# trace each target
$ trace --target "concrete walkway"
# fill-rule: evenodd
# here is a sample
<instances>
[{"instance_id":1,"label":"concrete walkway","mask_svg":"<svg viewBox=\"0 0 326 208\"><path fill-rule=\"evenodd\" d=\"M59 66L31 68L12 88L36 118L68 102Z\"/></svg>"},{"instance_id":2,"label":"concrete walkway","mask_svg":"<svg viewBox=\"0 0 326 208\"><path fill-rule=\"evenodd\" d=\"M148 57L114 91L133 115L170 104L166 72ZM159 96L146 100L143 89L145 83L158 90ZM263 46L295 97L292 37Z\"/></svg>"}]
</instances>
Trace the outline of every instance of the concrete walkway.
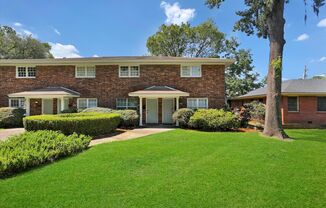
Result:
<instances>
[{"instance_id":1,"label":"concrete walkway","mask_svg":"<svg viewBox=\"0 0 326 208\"><path fill-rule=\"evenodd\" d=\"M108 137L97 139L92 140L90 144L90 146L98 145L99 144L112 142L117 141L121 141L133 139L162 132L170 131L174 129L172 128L137 128L139 129L127 130L119 130L118 133Z\"/></svg>"},{"instance_id":2,"label":"concrete walkway","mask_svg":"<svg viewBox=\"0 0 326 208\"><path fill-rule=\"evenodd\" d=\"M19 134L24 132L26 130L23 128L13 128L11 129L0 129L0 140L5 140L11 136Z\"/></svg>"}]
</instances>

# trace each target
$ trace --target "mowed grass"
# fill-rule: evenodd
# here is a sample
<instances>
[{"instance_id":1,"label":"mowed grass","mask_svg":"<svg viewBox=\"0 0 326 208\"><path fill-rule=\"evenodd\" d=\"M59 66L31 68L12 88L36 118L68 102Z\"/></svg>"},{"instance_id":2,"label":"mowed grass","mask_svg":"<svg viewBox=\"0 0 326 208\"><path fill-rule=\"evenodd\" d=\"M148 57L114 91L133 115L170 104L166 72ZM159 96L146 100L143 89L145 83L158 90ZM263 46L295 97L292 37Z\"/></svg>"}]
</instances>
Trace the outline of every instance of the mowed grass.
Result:
<instances>
[{"instance_id":1,"label":"mowed grass","mask_svg":"<svg viewBox=\"0 0 326 208\"><path fill-rule=\"evenodd\" d=\"M287 131L294 141L290 142L279 141L274 139L263 138L257 133L222 133L202 132L186 130L175 130L168 132L154 135L134 140L105 144L94 147L79 155L38 168L4 180L0 180L0 207L109 207L239 207L326 207L326 130L291 130Z\"/></svg>"}]
</instances>

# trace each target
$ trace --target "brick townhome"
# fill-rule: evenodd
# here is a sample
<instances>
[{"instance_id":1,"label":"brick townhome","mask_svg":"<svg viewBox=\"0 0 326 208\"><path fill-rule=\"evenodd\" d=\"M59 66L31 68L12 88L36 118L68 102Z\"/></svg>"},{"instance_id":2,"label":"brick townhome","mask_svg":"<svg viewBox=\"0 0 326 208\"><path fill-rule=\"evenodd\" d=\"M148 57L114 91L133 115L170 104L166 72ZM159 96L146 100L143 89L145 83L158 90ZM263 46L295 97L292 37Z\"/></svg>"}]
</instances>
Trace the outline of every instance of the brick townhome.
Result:
<instances>
[{"instance_id":1,"label":"brick townhome","mask_svg":"<svg viewBox=\"0 0 326 208\"><path fill-rule=\"evenodd\" d=\"M0 107L8 106L26 108L26 115L55 114L70 108L76 108L81 109L99 106L117 109L136 109L141 113L140 125L161 123L166 124L172 124L172 114L176 109L184 107L195 108L222 108L225 104L225 84L224 75L225 67L232 64L232 60L209 58L183 58L139 56L141 57L111 57L89 58L41 59L19 60L0 60Z\"/></svg>"},{"instance_id":2,"label":"brick townhome","mask_svg":"<svg viewBox=\"0 0 326 208\"><path fill-rule=\"evenodd\" d=\"M290 80L282 82L282 98L281 102L282 122L284 126L289 127L326 127L326 80L319 80L307 79L305 80ZM248 94L234 98L229 101L231 103L231 107L238 107L250 102L254 100L258 100L265 103L266 101L266 87L249 92Z\"/></svg>"}]
</instances>

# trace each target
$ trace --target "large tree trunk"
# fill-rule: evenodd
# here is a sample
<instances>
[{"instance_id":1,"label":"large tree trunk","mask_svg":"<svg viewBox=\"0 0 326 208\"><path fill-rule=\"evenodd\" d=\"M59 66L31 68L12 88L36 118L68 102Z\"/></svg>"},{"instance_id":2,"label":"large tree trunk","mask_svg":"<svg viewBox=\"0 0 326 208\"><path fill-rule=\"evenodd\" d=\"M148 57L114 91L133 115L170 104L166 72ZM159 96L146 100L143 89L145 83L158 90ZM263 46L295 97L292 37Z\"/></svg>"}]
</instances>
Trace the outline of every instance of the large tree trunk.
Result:
<instances>
[{"instance_id":1,"label":"large tree trunk","mask_svg":"<svg viewBox=\"0 0 326 208\"><path fill-rule=\"evenodd\" d=\"M284 27L285 23L284 14L284 0L275 0L272 10L267 20L269 36L270 46L270 51L269 66L267 84L267 90L266 113L264 131L263 133L264 135L276 137L281 139L288 138L282 127L281 114L281 108L280 104L281 100L282 70L282 63L283 49L285 44L284 35Z\"/></svg>"}]
</instances>

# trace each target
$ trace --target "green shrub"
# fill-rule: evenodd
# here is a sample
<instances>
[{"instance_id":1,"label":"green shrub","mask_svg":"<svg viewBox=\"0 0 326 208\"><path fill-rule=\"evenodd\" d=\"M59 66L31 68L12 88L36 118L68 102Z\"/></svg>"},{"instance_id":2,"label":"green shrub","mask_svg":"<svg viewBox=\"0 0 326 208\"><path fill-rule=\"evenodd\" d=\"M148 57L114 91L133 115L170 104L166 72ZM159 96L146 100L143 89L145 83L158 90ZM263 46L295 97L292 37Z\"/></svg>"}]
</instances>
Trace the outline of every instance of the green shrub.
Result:
<instances>
[{"instance_id":1,"label":"green shrub","mask_svg":"<svg viewBox=\"0 0 326 208\"><path fill-rule=\"evenodd\" d=\"M228 112L221 109L220 110L214 109L201 109L196 111L189 121L189 126L196 129L206 130L221 131L226 131L235 129L239 127L240 126L240 122L238 116L237 116L231 112Z\"/></svg>"},{"instance_id":2,"label":"green shrub","mask_svg":"<svg viewBox=\"0 0 326 208\"><path fill-rule=\"evenodd\" d=\"M3 128L23 127L23 118L25 114L25 110L23 109L14 108L4 107L5 108L0 108L0 127Z\"/></svg>"},{"instance_id":3,"label":"green shrub","mask_svg":"<svg viewBox=\"0 0 326 208\"><path fill-rule=\"evenodd\" d=\"M139 116L136 110L114 110L113 113L116 113L120 115L121 117L121 121L119 127L126 128L133 128L138 126L139 124Z\"/></svg>"},{"instance_id":4,"label":"green shrub","mask_svg":"<svg viewBox=\"0 0 326 208\"><path fill-rule=\"evenodd\" d=\"M64 114L71 113L77 113L78 111L78 109L76 108L70 108L68 109L63 110L60 112Z\"/></svg>"},{"instance_id":5,"label":"green shrub","mask_svg":"<svg viewBox=\"0 0 326 208\"><path fill-rule=\"evenodd\" d=\"M188 122L189 122L191 116L193 116L194 112L192 109L184 108L182 108L178 110L173 113L173 120L174 122L178 122L180 127L184 128L188 126Z\"/></svg>"},{"instance_id":6,"label":"green shrub","mask_svg":"<svg viewBox=\"0 0 326 208\"><path fill-rule=\"evenodd\" d=\"M249 113L250 117L250 120L256 120L263 121L265 118L265 104L261 102L257 101L252 101L252 102L245 104L244 103L244 108L246 108Z\"/></svg>"},{"instance_id":7,"label":"green shrub","mask_svg":"<svg viewBox=\"0 0 326 208\"><path fill-rule=\"evenodd\" d=\"M116 129L120 122L120 115L116 114L90 113L77 113L73 114L69 114L49 115L31 116L24 118L24 126L27 131L50 130L59 131L67 135L75 133L80 134L95 136L104 135L110 133Z\"/></svg>"},{"instance_id":8,"label":"green shrub","mask_svg":"<svg viewBox=\"0 0 326 208\"><path fill-rule=\"evenodd\" d=\"M113 110L109 108L97 107L93 107L95 108L88 108L81 111L84 112L90 112L105 113L111 113Z\"/></svg>"},{"instance_id":9,"label":"green shrub","mask_svg":"<svg viewBox=\"0 0 326 208\"><path fill-rule=\"evenodd\" d=\"M82 151L87 148L91 140L91 137L80 135L74 134L67 136L61 133L53 131L37 131L35 132L26 132L22 134L12 137L7 140L0 143L0 177L4 177L9 175L14 174L32 167L38 166L45 163L51 162L59 158L75 154Z\"/></svg>"}]
</instances>

